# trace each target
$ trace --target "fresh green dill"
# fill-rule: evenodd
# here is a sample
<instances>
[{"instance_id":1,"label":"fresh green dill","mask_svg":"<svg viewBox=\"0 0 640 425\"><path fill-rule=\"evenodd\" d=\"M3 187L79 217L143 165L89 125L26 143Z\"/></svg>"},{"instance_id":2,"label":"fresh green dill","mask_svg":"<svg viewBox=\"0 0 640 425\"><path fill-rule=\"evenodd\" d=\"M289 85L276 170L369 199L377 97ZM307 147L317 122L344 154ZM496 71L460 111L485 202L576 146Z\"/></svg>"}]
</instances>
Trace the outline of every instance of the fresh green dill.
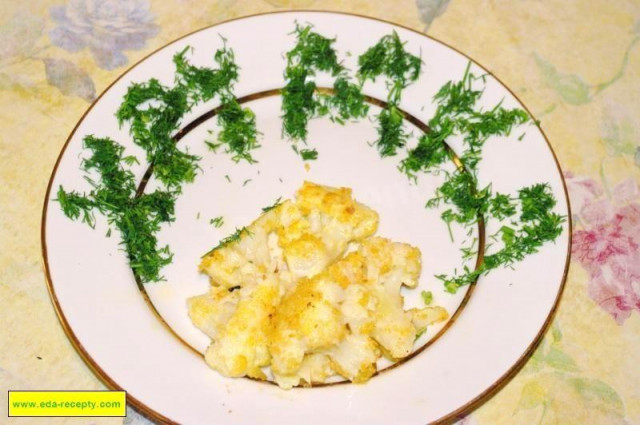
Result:
<instances>
[{"instance_id":1,"label":"fresh green dill","mask_svg":"<svg viewBox=\"0 0 640 425\"><path fill-rule=\"evenodd\" d=\"M344 124L350 119L364 118L367 115L369 108L366 102L360 85L351 82L344 76L339 76L334 82L332 95L325 94L320 96L318 106L318 115L322 116L328 115L331 120L340 124Z\"/></svg>"},{"instance_id":2,"label":"fresh green dill","mask_svg":"<svg viewBox=\"0 0 640 425\"><path fill-rule=\"evenodd\" d=\"M304 161L315 160L318 158L318 154L317 150L313 149L302 149L299 151L300 155Z\"/></svg>"},{"instance_id":3,"label":"fresh green dill","mask_svg":"<svg viewBox=\"0 0 640 425\"><path fill-rule=\"evenodd\" d=\"M245 186L253 180L251 179L246 179L243 183L242 187L243 185L243 187Z\"/></svg>"},{"instance_id":4,"label":"fresh green dill","mask_svg":"<svg viewBox=\"0 0 640 425\"><path fill-rule=\"evenodd\" d=\"M453 276L439 275L447 291L454 293L462 286L472 283L480 276L498 267L508 267L528 255L536 252L544 243L555 240L562 231L562 223L566 219L552 211L556 201L548 185L536 184L520 189L516 199L507 194L493 193L490 185L480 188L477 176L478 165L482 158L482 147L491 136L509 136L513 128L530 120L527 113L519 108L505 109L501 102L491 109L484 112L477 104L485 87L477 88L475 82L484 78L472 75L469 64L462 79L457 82L450 81L441 87L434 97L437 106L434 115L428 122L429 131L422 135L416 147L408 151L408 156L400 162L400 170L414 180L418 172L438 172L440 166L450 155L444 143L449 136L460 136L464 143L461 159L464 166L452 172L445 172L445 180L436 190L436 196L426 203L428 208L444 205L448 206L440 215L449 227L455 222L469 227L482 219L502 221L511 218L511 225L502 225L498 231L488 237L495 242L486 246L483 263L474 271L465 265L462 272ZM471 259L477 251L475 238L472 246L461 248L465 260ZM513 219L519 213L519 222Z\"/></svg>"},{"instance_id":5,"label":"fresh green dill","mask_svg":"<svg viewBox=\"0 0 640 425\"><path fill-rule=\"evenodd\" d=\"M230 183L231 183L231 179L230 179L229 175L226 175L224 176L226 180Z\"/></svg>"},{"instance_id":6,"label":"fresh green dill","mask_svg":"<svg viewBox=\"0 0 640 425\"><path fill-rule=\"evenodd\" d=\"M433 295L431 291L423 291L425 290L421 291L421 296L424 303L427 306L431 304L433 300Z\"/></svg>"},{"instance_id":7,"label":"fresh green dill","mask_svg":"<svg viewBox=\"0 0 640 425\"><path fill-rule=\"evenodd\" d=\"M220 144L226 144L226 153L231 153L233 162L238 162L242 159L252 164L256 162L249 152L260 147L257 141L257 133L255 119L255 114L248 108L242 107L234 97L226 100L219 112L217 120L222 129L218 137Z\"/></svg>"},{"instance_id":8,"label":"fresh green dill","mask_svg":"<svg viewBox=\"0 0 640 425\"><path fill-rule=\"evenodd\" d=\"M395 155L397 149L405 145L407 138L407 134L404 130L403 126L404 122L404 118L402 114L395 104L389 104L387 108L383 109L378 116L378 125L377 129L379 134L379 138L375 143L382 157L391 156Z\"/></svg>"},{"instance_id":9,"label":"fresh green dill","mask_svg":"<svg viewBox=\"0 0 640 425\"><path fill-rule=\"evenodd\" d=\"M483 79L471 73L469 63L461 80L457 82L450 81L443 85L433 98L437 105L435 113L428 123L429 131L421 137L416 148L409 151L408 155L401 163L400 169L411 177L420 171L433 171L449 157L444 142L447 138L453 135L462 135L465 146L465 151L460 158L468 171L475 173L476 167L480 160L482 147L488 138L497 135L508 136L513 127L525 123L529 118L525 111L517 108L511 109L504 109L500 103L488 111L483 111L476 106L484 90L474 88L474 81Z\"/></svg>"},{"instance_id":10,"label":"fresh green dill","mask_svg":"<svg viewBox=\"0 0 640 425\"><path fill-rule=\"evenodd\" d=\"M274 203L272 205L262 208L263 213L265 213L275 208L281 204L281 197L278 197Z\"/></svg>"},{"instance_id":11,"label":"fresh green dill","mask_svg":"<svg viewBox=\"0 0 640 425\"><path fill-rule=\"evenodd\" d=\"M211 219L210 220L209 224L213 224L215 228L220 228L224 223L224 219L222 216L218 216L218 217Z\"/></svg>"},{"instance_id":12,"label":"fresh green dill","mask_svg":"<svg viewBox=\"0 0 640 425\"><path fill-rule=\"evenodd\" d=\"M235 63L233 50L225 46L215 52L214 59L219 68L197 67L190 64L186 58L187 47L172 57L176 68L174 87L163 86L156 78L145 82L131 84L116 115L120 125L129 124L129 130L134 142L146 150L148 163L153 164L155 176L163 183L169 187L179 188L182 183L193 181L197 170L198 157L179 150L173 138L181 123L182 119L197 103L208 101L218 96L223 104L217 121L223 127L219 137L221 143L227 144L227 151L234 153L234 159L250 159L249 150L257 147L256 138L255 120L252 112L245 108L240 108L232 92L233 86L238 77L238 68ZM209 148L215 150L215 145L208 144Z\"/></svg>"},{"instance_id":13,"label":"fresh green dill","mask_svg":"<svg viewBox=\"0 0 640 425\"><path fill-rule=\"evenodd\" d=\"M381 76L385 77L388 90L387 105L378 116L378 129L379 137L374 143L383 157L396 155L397 149L405 146L408 136L403 127L404 118L398 108L402 92L408 85L416 81L420 75L422 64L421 58L410 53L405 48L405 44L394 30L394 33L382 37L375 45L370 48L358 58L358 75L362 85L368 80L374 81Z\"/></svg>"},{"instance_id":14,"label":"fresh green dill","mask_svg":"<svg viewBox=\"0 0 640 425\"><path fill-rule=\"evenodd\" d=\"M239 240L243 234L247 234L247 235L252 237L253 233L245 227L241 227L243 228L238 228L230 235L224 238L213 248L200 257L203 258L210 254L214 251L230 244Z\"/></svg>"},{"instance_id":15,"label":"fresh green dill","mask_svg":"<svg viewBox=\"0 0 640 425\"><path fill-rule=\"evenodd\" d=\"M174 214L175 192L158 190L135 197L135 184L133 174L122 165L127 163L122 155L125 148L108 138L98 138L88 135L84 140L84 147L92 152L91 156L83 161L82 168L87 172L94 170L100 175L100 179L88 194L79 194L74 191L67 193L61 185L57 193L57 199L65 215L74 220L82 215L83 221L93 227L96 223L93 214L95 210L104 215L110 225L114 225L120 231L123 244L128 256L131 267L143 282L161 280L160 269L171 261L172 255L167 246L159 248L155 234L160 228L160 224L173 221Z\"/></svg>"},{"instance_id":16,"label":"fresh green dill","mask_svg":"<svg viewBox=\"0 0 640 425\"><path fill-rule=\"evenodd\" d=\"M219 97L223 105L219 119L221 125L220 144L227 144L227 151L234 154L236 159L250 159L249 151L257 147L254 113L239 107L232 91L234 82L238 79L238 68L235 63L233 51L225 46L215 52L214 59L218 69L192 66L186 59L187 48L173 56L173 61L176 68L174 85L170 87L162 84L156 79L130 85L116 114L119 126L128 125L133 142L146 151L146 158L155 176L164 186L164 190L159 189L151 193L137 194L134 174L127 168L139 163L136 156L123 156L124 147L111 139L88 136L84 138L84 147L92 154L83 160L82 167L86 173L97 172L101 178L97 181L85 175L93 189L88 193L68 192L60 185L57 194L57 199L65 215L74 220L82 217L82 221L94 228L96 211L106 217L108 223L118 229L132 269L143 283L161 280L160 269L173 260L168 246L159 247L156 235L162 223L173 222L175 201L181 190L182 184L193 181L197 172L199 157L177 148L175 137L185 115L198 103ZM215 149L215 145L207 143L210 149Z\"/></svg>"},{"instance_id":17,"label":"fresh green dill","mask_svg":"<svg viewBox=\"0 0 640 425\"><path fill-rule=\"evenodd\" d=\"M393 31L393 33L382 37L378 42L358 58L359 70L358 72L363 80L374 80L380 76L386 76L394 88L398 85L404 88L411 83L417 80L421 72L422 62L421 58L409 53L405 49L405 43L401 40L396 31Z\"/></svg>"},{"instance_id":18,"label":"fresh green dill","mask_svg":"<svg viewBox=\"0 0 640 425\"><path fill-rule=\"evenodd\" d=\"M221 143L215 143L210 141L206 141L205 139L205 145L207 146L209 150L215 153L221 145Z\"/></svg>"},{"instance_id":19,"label":"fresh green dill","mask_svg":"<svg viewBox=\"0 0 640 425\"><path fill-rule=\"evenodd\" d=\"M286 84L282 91L283 134L294 140L306 140L309 120L315 117L328 115L332 121L342 124L352 118L360 118L365 116L369 108L361 91L361 85L350 81L346 69L340 62L333 46L335 39L328 38L313 31L310 25L304 27L297 24L294 33L297 39L296 46L286 54L287 65L284 73ZM333 94L318 94L314 78L318 72L325 72L336 78L333 85Z\"/></svg>"},{"instance_id":20,"label":"fresh green dill","mask_svg":"<svg viewBox=\"0 0 640 425\"><path fill-rule=\"evenodd\" d=\"M491 192L489 186L477 191L477 180L475 176L468 172L462 169L458 169L448 175L444 183L436 189L436 196L428 201L426 205L429 209L438 206L442 203L452 206L441 214L443 220L447 223L455 222L463 224L475 224L479 218L486 213L489 200L491 196Z\"/></svg>"},{"instance_id":21,"label":"fresh green dill","mask_svg":"<svg viewBox=\"0 0 640 425\"><path fill-rule=\"evenodd\" d=\"M316 88L315 83L311 81L307 81L308 71L299 65L295 67L288 67L285 76L288 82L282 90L283 130L283 134L295 140L305 140L307 136L307 125L309 120L315 115L318 103L314 97L314 93Z\"/></svg>"},{"instance_id":22,"label":"fresh green dill","mask_svg":"<svg viewBox=\"0 0 640 425\"><path fill-rule=\"evenodd\" d=\"M488 210L491 216L499 220L502 220L512 216L516 213L516 205L513 199L509 195L497 193L493 195L489 201Z\"/></svg>"},{"instance_id":23,"label":"fresh green dill","mask_svg":"<svg viewBox=\"0 0 640 425\"><path fill-rule=\"evenodd\" d=\"M526 256L537 252L544 243L553 241L562 233L563 225L566 218L551 211L556 203L548 184L536 184L519 190L518 196L521 201L521 225L516 227L502 226L498 232L501 237L502 247L496 251L485 255L482 264L475 270L471 270L465 265L464 273L453 276L438 275L438 278L443 281L448 292L454 293L461 287L475 281L479 276L487 274L492 270L499 267L508 267L519 261L523 260ZM529 201L538 200L536 208L530 208Z\"/></svg>"}]
</instances>

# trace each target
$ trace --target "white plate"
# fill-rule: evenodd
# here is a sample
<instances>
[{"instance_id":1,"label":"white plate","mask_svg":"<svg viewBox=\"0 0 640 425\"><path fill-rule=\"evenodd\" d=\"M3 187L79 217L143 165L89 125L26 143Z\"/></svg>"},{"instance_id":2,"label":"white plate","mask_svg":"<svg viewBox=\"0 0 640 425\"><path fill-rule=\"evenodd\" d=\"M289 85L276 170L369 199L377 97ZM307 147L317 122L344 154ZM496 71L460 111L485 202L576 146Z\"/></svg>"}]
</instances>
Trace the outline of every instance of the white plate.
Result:
<instances>
[{"instance_id":1,"label":"white plate","mask_svg":"<svg viewBox=\"0 0 640 425\"><path fill-rule=\"evenodd\" d=\"M294 22L312 23L318 33L337 38L336 46L348 68L355 69L357 56L394 29L411 52L420 53L425 63L422 78L404 91L401 108L419 121L427 121L435 109L430 99L446 81L461 78L469 59L453 49L422 34L385 22L349 15L320 12L293 12L260 15L231 21L197 31L153 53L119 78L91 107L70 136L58 160L47 191L42 224L43 255L52 299L68 336L88 364L111 387L127 390L130 402L155 420L190 424L207 423L282 423L420 424L453 420L490 396L520 368L544 332L562 292L569 253L569 223L565 223L562 236L510 270L497 270L480 280L473 292L466 288L455 295L447 294L434 274L450 273L462 264L459 251L465 232L454 226L453 242L437 211L423 208L442 177L424 175L415 186L395 168L403 154L382 160L368 143L376 138L375 123L367 120L340 126L321 118L310 123L308 141L320 154L307 170L288 142L281 139L280 96L256 94L283 87L284 53L292 47ZM352 187L355 198L380 212L379 235L419 246L423 255L423 270L419 289L405 292L407 305L418 305L422 288L434 292L434 302L447 308L456 320L432 328L417 342L418 353L409 360L372 378L364 385L344 384L284 391L273 385L245 379L226 379L208 367L200 356L209 340L191 325L186 313L185 298L207 291L207 279L196 271L200 256L235 228L250 223L264 207L279 197L290 198L305 179L327 185ZM166 281L138 287L115 235L106 239L107 224L99 219L95 230L66 218L53 198L59 186L83 191L89 189L79 169L84 135L109 136L125 146L128 153L144 158L143 151L132 143L125 128L119 129L114 115L130 83L156 78L169 85L173 80L172 55L187 46L194 47L192 63L211 66L213 52L221 46L221 34L227 39L241 69L235 95L257 97L245 103L256 112L262 147L254 153L259 164L234 164L225 154L208 152L204 141L216 127L214 118L203 122L179 142L181 147L201 156L202 171L193 184L186 185L176 204L176 222L159 233L160 245L169 244L176 257L163 271ZM560 168L541 130L528 125L523 141L492 139L487 142L479 175L481 183L492 182L495 191L515 193L519 187L547 181L558 201L556 211L569 217L569 207ZM481 103L490 106L503 99L506 107L523 107L510 91L490 75ZM364 86L366 94L378 100L387 98L382 81ZM182 122L182 127L217 105L211 102L196 107ZM225 225L217 230L208 220L223 215ZM139 181L147 168L144 163L133 171ZM317 85L330 87L330 80L320 78ZM481 75L485 71L474 63L471 70ZM459 141L450 142L455 151Z\"/></svg>"}]
</instances>

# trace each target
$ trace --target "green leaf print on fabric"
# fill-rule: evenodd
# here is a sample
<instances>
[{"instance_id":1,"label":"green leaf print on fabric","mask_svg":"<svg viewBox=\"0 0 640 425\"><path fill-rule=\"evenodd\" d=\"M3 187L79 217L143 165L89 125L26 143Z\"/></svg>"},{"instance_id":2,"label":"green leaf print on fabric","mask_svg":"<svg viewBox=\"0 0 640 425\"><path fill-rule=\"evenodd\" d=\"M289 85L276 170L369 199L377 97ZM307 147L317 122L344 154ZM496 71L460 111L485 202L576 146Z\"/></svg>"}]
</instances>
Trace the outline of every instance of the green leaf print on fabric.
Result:
<instances>
[{"instance_id":1,"label":"green leaf print on fabric","mask_svg":"<svg viewBox=\"0 0 640 425\"><path fill-rule=\"evenodd\" d=\"M523 386L520 399L518 405L517 410L522 410L531 409L539 406L544 404L546 397L546 392L544 388L538 383L534 381L530 381Z\"/></svg>"},{"instance_id":2,"label":"green leaf print on fabric","mask_svg":"<svg viewBox=\"0 0 640 425\"><path fill-rule=\"evenodd\" d=\"M621 63L614 75L609 79L601 83L595 84L587 84L580 75L569 73L564 73L557 70L555 66L534 52L533 56L546 83L553 88L566 103L573 105L581 105L589 102L600 93L619 80L625 73L629 60L630 53L634 47L640 40L640 36L636 36L631 39L625 50Z\"/></svg>"},{"instance_id":3,"label":"green leaf print on fabric","mask_svg":"<svg viewBox=\"0 0 640 425\"><path fill-rule=\"evenodd\" d=\"M602 122L602 137L609 155L615 156L624 155L634 155L640 142L640 130L635 122L627 111L622 106L615 104L611 104L603 111Z\"/></svg>"},{"instance_id":4,"label":"green leaf print on fabric","mask_svg":"<svg viewBox=\"0 0 640 425\"><path fill-rule=\"evenodd\" d=\"M579 371L578 367L574 360L569 356L557 348L552 346L549 351L544 358L545 363L549 366L555 369L563 371L574 372Z\"/></svg>"},{"instance_id":5,"label":"green leaf print on fabric","mask_svg":"<svg viewBox=\"0 0 640 425\"><path fill-rule=\"evenodd\" d=\"M559 324L555 322L523 370L522 375L527 377L520 391L520 398L513 413L514 417L522 411L530 411L526 415L531 424L545 425L550 424L572 425L595 424L605 423L615 425L625 425L629 423L625 416L625 405L615 389L600 379L586 375L580 368L577 362L562 349L563 336Z\"/></svg>"},{"instance_id":6,"label":"green leaf print on fabric","mask_svg":"<svg viewBox=\"0 0 640 425\"><path fill-rule=\"evenodd\" d=\"M534 56L536 62L545 80L562 98L566 102L573 105L579 105L590 102L589 87L580 76L573 74L565 74L557 71L555 67L550 63L546 61L536 54Z\"/></svg>"},{"instance_id":7,"label":"green leaf print on fabric","mask_svg":"<svg viewBox=\"0 0 640 425\"><path fill-rule=\"evenodd\" d=\"M588 378L572 378L568 380L572 387L586 400L588 404L602 410L608 410L620 415L624 415L624 405L622 400L615 390L610 386L602 381L597 379L589 379Z\"/></svg>"}]
</instances>

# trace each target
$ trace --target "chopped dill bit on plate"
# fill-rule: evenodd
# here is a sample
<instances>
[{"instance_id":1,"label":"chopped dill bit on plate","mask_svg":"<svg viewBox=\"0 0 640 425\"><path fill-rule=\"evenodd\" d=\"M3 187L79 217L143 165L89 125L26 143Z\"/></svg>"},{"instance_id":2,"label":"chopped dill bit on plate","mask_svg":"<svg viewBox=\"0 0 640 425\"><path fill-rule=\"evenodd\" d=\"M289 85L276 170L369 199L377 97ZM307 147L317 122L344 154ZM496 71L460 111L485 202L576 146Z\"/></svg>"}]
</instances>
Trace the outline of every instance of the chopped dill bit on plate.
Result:
<instances>
[{"instance_id":1,"label":"chopped dill bit on plate","mask_svg":"<svg viewBox=\"0 0 640 425\"><path fill-rule=\"evenodd\" d=\"M433 295L431 291L427 291L423 290L421 293L421 296L424 303L427 306L431 304L433 300Z\"/></svg>"},{"instance_id":2,"label":"chopped dill bit on plate","mask_svg":"<svg viewBox=\"0 0 640 425\"><path fill-rule=\"evenodd\" d=\"M316 149L307 149L309 148L302 149L298 149L298 147L294 144L291 145L293 151L298 155L305 161L312 160L316 160L318 157L318 153Z\"/></svg>"},{"instance_id":3,"label":"chopped dill bit on plate","mask_svg":"<svg viewBox=\"0 0 640 425\"><path fill-rule=\"evenodd\" d=\"M333 87L334 94L330 95L322 95L320 98L319 115L328 115L331 120L340 124L344 124L348 120L354 118L362 118L366 116L369 108L365 101L360 85L351 82L343 76L336 78Z\"/></svg>"},{"instance_id":4,"label":"chopped dill bit on plate","mask_svg":"<svg viewBox=\"0 0 640 425\"><path fill-rule=\"evenodd\" d=\"M443 85L433 98L437 105L435 114L428 122L429 131L421 138L417 146L408 152L408 157L401 162L401 170L413 178L418 171L432 171L448 158L443 142L449 137L456 134L462 134L466 149L461 155L461 159L468 171L475 173L478 164L481 159L481 148L489 137L497 135L508 136L514 126L522 124L529 120L527 113L520 108L506 109L499 104L489 111L483 111L475 106L484 90L474 88L473 83L482 78L472 75L469 63L461 80L457 82L450 81Z\"/></svg>"},{"instance_id":5,"label":"chopped dill bit on plate","mask_svg":"<svg viewBox=\"0 0 640 425\"><path fill-rule=\"evenodd\" d=\"M252 236L252 232L245 227L241 227L243 228L238 228L230 235L222 239L217 246L216 246L201 256L203 258L208 255L214 251L240 239L243 233L245 233L249 236Z\"/></svg>"},{"instance_id":6,"label":"chopped dill bit on plate","mask_svg":"<svg viewBox=\"0 0 640 425\"><path fill-rule=\"evenodd\" d=\"M448 175L444 183L436 189L436 196L428 201L426 205L429 209L438 206L441 202L454 207L446 210L440 215L446 223L456 222L463 224L475 224L480 216L486 212L488 201L491 195L490 187L486 187L480 190L477 189L477 180L471 173L458 169Z\"/></svg>"},{"instance_id":7,"label":"chopped dill bit on plate","mask_svg":"<svg viewBox=\"0 0 640 425\"><path fill-rule=\"evenodd\" d=\"M245 186L253 180L251 179L246 179L243 183L242 187L243 185L243 187Z\"/></svg>"},{"instance_id":8,"label":"chopped dill bit on plate","mask_svg":"<svg viewBox=\"0 0 640 425\"><path fill-rule=\"evenodd\" d=\"M215 143L210 141L206 141L205 139L205 145L207 146L209 150L215 153L221 145L221 143Z\"/></svg>"},{"instance_id":9,"label":"chopped dill bit on plate","mask_svg":"<svg viewBox=\"0 0 640 425\"><path fill-rule=\"evenodd\" d=\"M217 217L210 220L209 224L213 224L215 228L220 228L224 223L224 219L221 215Z\"/></svg>"},{"instance_id":10,"label":"chopped dill bit on plate","mask_svg":"<svg viewBox=\"0 0 640 425\"><path fill-rule=\"evenodd\" d=\"M441 133L437 133L434 131L430 131L421 135L419 139L416 147L408 151L408 156L401 161L399 169L408 176L415 180L417 172L428 171L437 170L437 167L451 157L450 153L446 148L444 141L445 136Z\"/></svg>"},{"instance_id":11,"label":"chopped dill bit on plate","mask_svg":"<svg viewBox=\"0 0 640 425\"><path fill-rule=\"evenodd\" d=\"M316 149L303 149L299 151L300 155L304 161L312 160L316 160L318 157L318 153Z\"/></svg>"},{"instance_id":12,"label":"chopped dill bit on plate","mask_svg":"<svg viewBox=\"0 0 640 425\"><path fill-rule=\"evenodd\" d=\"M230 179L229 175L226 175L224 176L226 180L230 183L231 183L231 179Z\"/></svg>"},{"instance_id":13,"label":"chopped dill bit on plate","mask_svg":"<svg viewBox=\"0 0 640 425\"><path fill-rule=\"evenodd\" d=\"M263 208L262 209L263 212L267 212L275 208L281 204L281 197L278 197L275 202L271 205Z\"/></svg>"},{"instance_id":14,"label":"chopped dill bit on plate","mask_svg":"<svg viewBox=\"0 0 640 425\"><path fill-rule=\"evenodd\" d=\"M513 216L516 212L516 206L513 199L508 195L497 193L489 200L489 208L488 210L491 215L492 216L500 220Z\"/></svg>"}]
</instances>

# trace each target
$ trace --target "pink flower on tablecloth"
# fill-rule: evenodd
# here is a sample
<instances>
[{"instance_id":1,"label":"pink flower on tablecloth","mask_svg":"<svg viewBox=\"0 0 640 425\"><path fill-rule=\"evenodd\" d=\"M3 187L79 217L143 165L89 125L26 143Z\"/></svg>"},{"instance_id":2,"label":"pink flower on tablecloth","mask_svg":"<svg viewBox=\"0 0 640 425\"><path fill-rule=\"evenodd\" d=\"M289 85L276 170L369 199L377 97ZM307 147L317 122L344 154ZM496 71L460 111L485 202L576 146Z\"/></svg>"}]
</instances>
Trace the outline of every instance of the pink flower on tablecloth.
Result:
<instances>
[{"instance_id":1,"label":"pink flower on tablecloth","mask_svg":"<svg viewBox=\"0 0 640 425\"><path fill-rule=\"evenodd\" d=\"M576 224L573 234L572 255L589 273L590 279L588 290L589 296L595 301L621 325L631 314L633 310L640 311L640 194L636 180L630 179L622 181L611 190L611 196L604 196L604 192L600 184L589 178L578 178L568 173L566 177Z\"/></svg>"},{"instance_id":2,"label":"pink flower on tablecloth","mask_svg":"<svg viewBox=\"0 0 640 425\"><path fill-rule=\"evenodd\" d=\"M589 230L575 230L573 236L572 253L588 270L600 267L610 261L612 256L623 255L627 255L637 248L637 244L634 244L633 240L624 235L621 230L620 223L622 218L619 214L612 221L598 224Z\"/></svg>"}]
</instances>

